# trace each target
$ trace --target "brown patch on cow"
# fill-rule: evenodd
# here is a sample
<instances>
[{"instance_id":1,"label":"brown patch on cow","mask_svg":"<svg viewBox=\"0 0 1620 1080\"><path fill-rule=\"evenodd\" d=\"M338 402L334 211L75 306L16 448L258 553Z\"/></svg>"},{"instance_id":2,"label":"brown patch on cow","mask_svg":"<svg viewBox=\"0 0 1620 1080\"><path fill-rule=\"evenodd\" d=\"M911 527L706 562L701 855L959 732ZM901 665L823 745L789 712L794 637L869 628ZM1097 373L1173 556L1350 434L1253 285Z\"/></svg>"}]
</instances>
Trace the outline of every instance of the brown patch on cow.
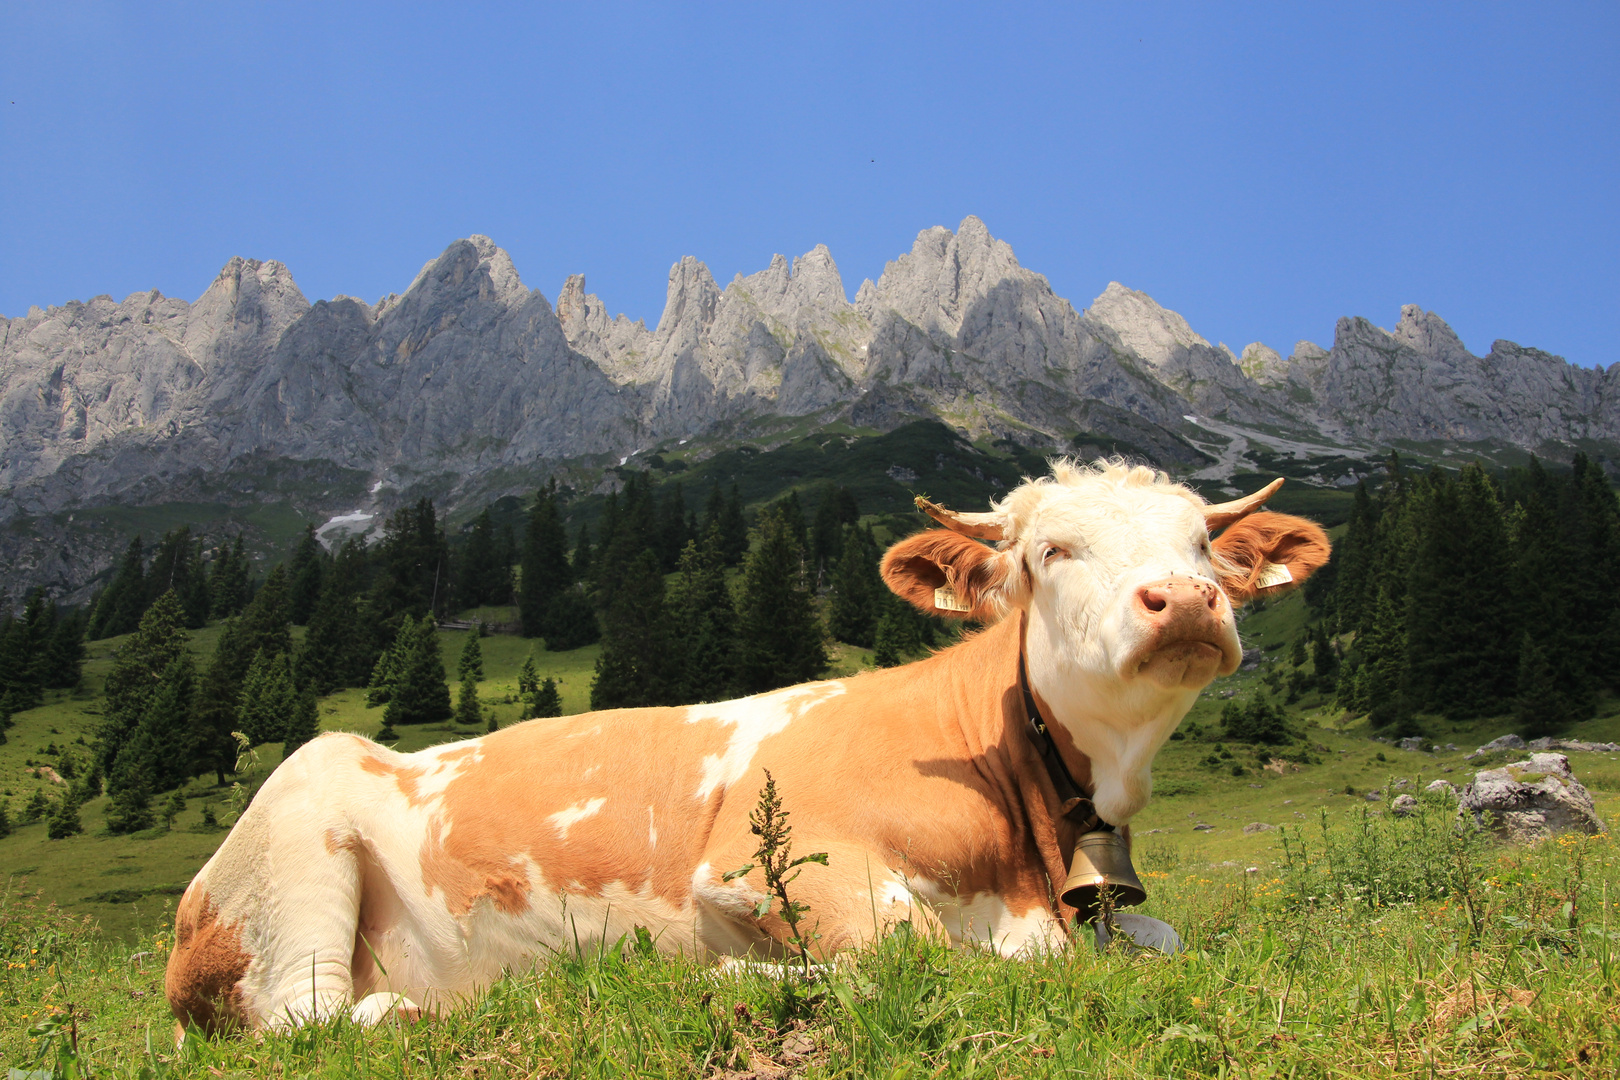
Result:
<instances>
[{"instance_id":1,"label":"brown patch on cow","mask_svg":"<svg viewBox=\"0 0 1620 1080\"><path fill-rule=\"evenodd\" d=\"M892 591L927 614L951 618L971 618L986 622L999 616L1002 608L993 595L1007 578L1009 560L996 550L974 540L946 529L933 529L915 534L892 546L885 554L881 567L882 578ZM968 612L945 609L935 606L935 590L948 585L968 608Z\"/></svg>"},{"instance_id":2,"label":"brown patch on cow","mask_svg":"<svg viewBox=\"0 0 1620 1080\"><path fill-rule=\"evenodd\" d=\"M421 805L426 800L419 798L419 782L428 770L423 767L397 765L377 755L368 755L360 759L360 765L363 771L381 777L393 776L399 790L407 800L408 805L415 807Z\"/></svg>"},{"instance_id":3,"label":"brown patch on cow","mask_svg":"<svg viewBox=\"0 0 1620 1080\"><path fill-rule=\"evenodd\" d=\"M1265 590L1270 595L1301 584L1314 572L1328 562L1331 555L1331 543L1325 531L1315 523L1303 518L1272 512L1257 512L1228 528L1213 542L1221 585L1235 605L1247 602L1260 591L1258 583L1269 562L1286 566L1293 578L1291 585Z\"/></svg>"},{"instance_id":4,"label":"brown patch on cow","mask_svg":"<svg viewBox=\"0 0 1620 1080\"><path fill-rule=\"evenodd\" d=\"M242 949L240 927L222 923L208 893L194 885L183 896L176 915L176 940L165 971L165 993L180 1027L195 1026L212 1035L247 1023L240 982L253 959Z\"/></svg>"}]
</instances>

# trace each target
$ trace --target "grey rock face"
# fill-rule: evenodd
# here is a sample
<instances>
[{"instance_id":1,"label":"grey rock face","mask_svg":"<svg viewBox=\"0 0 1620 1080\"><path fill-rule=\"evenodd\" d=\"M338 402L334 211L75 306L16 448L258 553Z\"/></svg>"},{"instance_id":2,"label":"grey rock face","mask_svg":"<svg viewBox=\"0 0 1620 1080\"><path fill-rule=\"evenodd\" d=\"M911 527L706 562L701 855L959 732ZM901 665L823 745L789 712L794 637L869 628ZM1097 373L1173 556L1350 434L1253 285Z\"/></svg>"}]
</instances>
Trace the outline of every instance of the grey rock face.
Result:
<instances>
[{"instance_id":1,"label":"grey rock face","mask_svg":"<svg viewBox=\"0 0 1620 1080\"><path fill-rule=\"evenodd\" d=\"M1599 833L1607 828L1597 815L1589 792L1576 780L1565 755L1554 753L1535 753L1526 760L1497 769L1480 771L1460 793L1459 810L1482 823L1489 820L1497 833L1510 841L1526 843L1564 832Z\"/></svg>"},{"instance_id":2,"label":"grey rock face","mask_svg":"<svg viewBox=\"0 0 1620 1080\"><path fill-rule=\"evenodd\" d=\"M1418 800L1412 794L1402 794L1395 797L1391 804L1391 811L1394 816L1402 817L1407 816L1416 811L1418 807Z\"/></svg>"},{"instance_id":3,"label":"grey rock face","mask_svg":"<svg viewBox=\"0 0 1620 1080\"><path fill-rule=\"evenodd\" d=\"M1430 782L1424 789L1426 793L1434 795L1444 795L1451 798L1457 798L1457 788L1447 780L1437 779Z\"/></svg>"}]
</instances>

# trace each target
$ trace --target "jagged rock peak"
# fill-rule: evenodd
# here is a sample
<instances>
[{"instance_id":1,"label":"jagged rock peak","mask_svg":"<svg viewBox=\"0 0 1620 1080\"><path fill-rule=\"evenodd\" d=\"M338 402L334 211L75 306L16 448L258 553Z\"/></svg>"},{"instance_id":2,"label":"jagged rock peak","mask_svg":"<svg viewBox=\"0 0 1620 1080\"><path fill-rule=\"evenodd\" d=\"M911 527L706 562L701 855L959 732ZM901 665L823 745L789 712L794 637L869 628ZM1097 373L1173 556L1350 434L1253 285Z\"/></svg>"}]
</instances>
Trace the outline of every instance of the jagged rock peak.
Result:
<instances>
[{"instance_id":1,"label":"jagged rock peak","mask_svg":"<svg viewBox=\"0 0 1620 1080\"><path fill-rule=\"evenodd\" d=\"M1277 351L1260 342L1253 342L1246 346L1239 357L1238 362L1243 372L1248 378L1263 384L1272 384L1281 381L1285 374L1284 361Z\"/></svg>"},{"instance_id":2,"label":"jagged rock peak","mask_svg":"<svg viewBox=\"0 0 1620 1080\"><path fill-rule=\"evenodd\" d=\"M909 253L887 263L873 290L863 287L858 294L860 313L872 318L882 306L892 308L906 319L931 332L956 333L968 305L1008 279L1025 281L1045 291L1051 289L1043 277L1021 268L1009 244L994 238L980 219L969 214L954 233L940 225L919 232Z\"/></svg>"},{"instance_id":3,"label":"jagged rock peak","mask_svg":"<svg viewBox=\"0 0 1620 1080\"><path fill-rule=\"evenodd\" d=\"M512 305L520 304L529 294L507 252L486 236L475 234L467 238L454 241L436 258L426 263L400 299L404 303L464 295L470 281L477 298Z\"/></svg>"},{"instance_id":4,"label":"jagged rock peak","mask_svg":"<svg viewBox=\"0 0 1620 1080\"><path fill-rule=\"evenodd\" d=\"M1444 357L1469 356L1464 345L1446 321L1432 312L1425 312L1418 304L1402 305L1400 319L1392 335L1397 340L1423 354Z\"/></svg>"},{"instance_id":5,"label":"jagged rock peak","mask_svg":"<svg viewBox=\"0 0 1620 1080\"><path fill-rule=\"evenodd\" d=\"M1209 342L1195 332L1181 315L1163 307L1146 293L1128 288L1117 282L1110 282L1105 290L1085 312L1089 318L1114 330L1124 345L1155 367L1162 367L1172 359L1177 350L1184 350L1199 346L1210 348Z\"/></svg>"},{"instance_id":6,"label":"jagged rock peak","mask_svg":"<svg viewBox=\"0 0 1620 1080\"><path fill-rule=\"evenodd\" d=\"M708 267L694 256L685 256L672 266L669 275L665 309L661 315L656 332L666 334L674 331L677 326L691 322L700 327L706 327L712 323L720 295L720 291Z\"/></svg>"}]
</instances>

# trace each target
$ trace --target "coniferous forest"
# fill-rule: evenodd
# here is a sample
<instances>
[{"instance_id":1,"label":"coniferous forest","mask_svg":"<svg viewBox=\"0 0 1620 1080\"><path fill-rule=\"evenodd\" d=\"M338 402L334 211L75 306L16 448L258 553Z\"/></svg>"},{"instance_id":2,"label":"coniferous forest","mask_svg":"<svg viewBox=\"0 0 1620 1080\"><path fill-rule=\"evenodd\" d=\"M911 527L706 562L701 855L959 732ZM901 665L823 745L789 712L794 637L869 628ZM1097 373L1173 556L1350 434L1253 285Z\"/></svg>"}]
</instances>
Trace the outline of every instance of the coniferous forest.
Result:
<instances>
[{"instance_id":1,"label":"coniferous forest","mask_svg":"<svg viewBox=\"0 0 1620 1080\"><path fill-rule=\"evenodd\" d=\"M309 528L285 557L257 575L240 536L203 537L182 526L147 546L136 537L87 611L63 610L37 592L0 624L0 740L11 715L78 683L85 642L126 634L106 679L98 733L82 761L62 759L73 786L50 812L53 834L79 830L75 806L105 791L111 832L149 829L191 777L210 774L222 786L251 747L278 743L287 754L319 732L318 699L344 688L362 688L389 742L402 726L445 723L469 734L496 726L479 699L481 632L518 633L551 652L599 644L588 703L600 709L720 701L821 677L837 642L869 650L876 665L898 665L954 632L891 596L877 574L882 549L896 538L891 518L877 534L848 489L829 483L745 510L735 486L690 502L681 485L632 471L591 520L569 527L572 494L551 482L503 525L487 507L452 534L429 499L396 509L370 544L353 537L330 552ZM1305 586L1309 625L1293 646L1286 698L1230 702L1221 719L1226 738L1266 747L1298 737L1287 708L1308 691L1388 735L1427 734L1435 724L1501 715L1527 736L1554 733L1591 715L1603 696L1620 690L1620 503L1600 470L1580 455L1566 471L1530 464L1493 475L1477 466L1413 473L1392 453L1382 474L1360 484L1330 564ZM475 624L451 679L440 656L439 623L468 610L514 613ZM518 680L523 717L561 714L556 681L539 678L532 656ZM209 653L195 656L187 642L201 627L217 627ZM1281 696L1279 672L1266 681Z\"/></svg>"}]
</instances>

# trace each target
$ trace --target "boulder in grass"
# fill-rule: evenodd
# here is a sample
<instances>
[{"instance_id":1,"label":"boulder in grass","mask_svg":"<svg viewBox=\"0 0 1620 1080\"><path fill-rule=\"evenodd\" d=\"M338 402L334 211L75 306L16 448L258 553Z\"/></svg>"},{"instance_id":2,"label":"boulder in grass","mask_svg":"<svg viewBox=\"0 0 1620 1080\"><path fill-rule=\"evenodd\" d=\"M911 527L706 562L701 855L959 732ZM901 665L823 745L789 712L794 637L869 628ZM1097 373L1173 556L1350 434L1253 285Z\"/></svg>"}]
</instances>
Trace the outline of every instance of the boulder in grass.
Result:
<instances>
[{"instance_id":1,"label":"boulder in grass","mask_svg":"<svg viewBox=\"0 0 1620 1080\"><path fill-rule=\"evenodd\" d=\"M1414 812L1418 807L1417 799L1409 794L1401 794L1394 799L1391 805L1392 812L1397 816L1404 817Z\"/></svg>"},{"instance_id":2,"label":"boulder in grass","mask_svg":"<svg viewBox=\"0 0 1620 1080\"><path fill-rule=\"evenodd\" d=\"M1571 772L1567 756L1554 753L1535 753L1527 760L1477 773L1473 781L1463 788L1459 798L1459 813L1471 814L1476 821L1485 824L1488 814L1490 825L1500 836L1512 842L1529 843L1563 832L1599 833L1607 829L1596 813L1592 798Z\"/></svg>"},{"instance_id":3,"label":"boulder in grass","mask_svg":"<svg viewBox=\"0 0 1620 1080\"><path fill-rule=\"evenodd\" d=\"M1437 795L1442 794L1453 799L1457 798L1458 793L1456 787L1449 781L1442 779L1436 779L1429 783L1424 789L1426 793Z\"/></svg>"},{"instance_id":4,"label":"boulder in grass","mask_svg":"<svg viewBox=\"0 0 1620 1080\"><path fill-rule=\"evenodd\" d=\"M1527 745L1523 738L1515 734L1509 734L1500 737L1476 749L1473 753L1469 754L1465 760L1474 758L1496 750L1525 750Z\"/></svg>"}]
</instances>

